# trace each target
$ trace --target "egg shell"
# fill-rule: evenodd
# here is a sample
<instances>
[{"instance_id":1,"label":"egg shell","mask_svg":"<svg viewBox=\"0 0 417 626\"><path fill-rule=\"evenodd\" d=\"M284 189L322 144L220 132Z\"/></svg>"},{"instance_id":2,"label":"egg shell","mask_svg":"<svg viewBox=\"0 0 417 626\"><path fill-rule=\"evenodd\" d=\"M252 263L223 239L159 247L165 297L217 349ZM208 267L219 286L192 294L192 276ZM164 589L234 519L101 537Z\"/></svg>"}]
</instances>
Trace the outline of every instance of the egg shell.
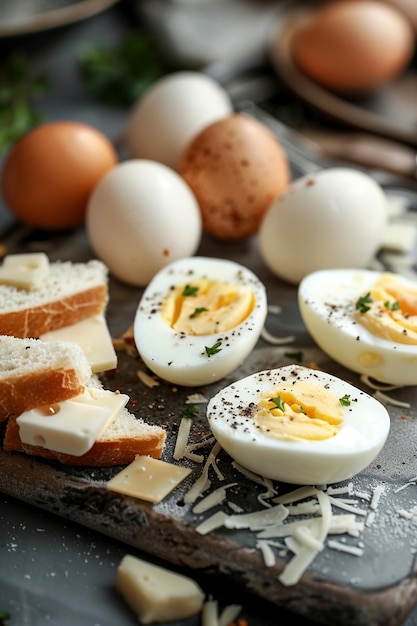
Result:
<instances>
[{"instance_id":1,"label":"egg shell","mask_svg":"<svg viewBox=\"0 0 417 626\"><path fill-rule=\"evenodd\" d=\"M359 297L365 295L381 275L379 271L346 269L344 270L326 270L315 272L305 277L301 282L298 289L298 300L300 312L305 325L318 346L333 359L347 368L357 373L368 376L380 382L403 386L417 384L417 346L397 343L373 334L354 319L355 306ZM402 277L403 282L416 288L416 284Z\"/></svg>"},{"instance_id":2,"label":"egg shell","mask_svg":"<svg viewBox=\"0 0 417 626\"><path fill-rule=\"evenodd\" d=\"M1 190L6 205L17 218L29 226L46 230L62 230L81 225L84 220L89 195L99 181L118 161L118 156L112 143L105 135L92 126L74 121L56 121L43 124L30 131L15 144L6 155L1 174Z\"/></svg>"},{"instance_id":3,"label":"egg shell","mask_svg":"<svg viewBox=\"0 0 417 626\"><path fill-rule=\"evenodd\" d=\"M267 303L265 287L252 271L237 263L224 259L201 257L177 260L159 272L144 291L135 316L134 327L134 336L137 349L144 363L156 374L170 383L186 386L197 386L209 384L220 380L242 364L253 349L261 334L267 314ZM173 285L180 285L204 277L209 279L247 286L253 291L255 298L255 305L249 316L233 329L223 333L196 336L177 332L166 323L161 314L161 305ZM221 340L221 350L208 358L205 350L206 346L210 347Z\"/></svg>"},{"instance_id":4,"label":"egg shell","mask_svg":"<svg viewBox=\"0 0 417 626\"><path fill-rule=\"evenodd\" d=\"M366 267L372 259L380 246L388 221L388 202L385 192L372 177L355 169L345 168L328 168L293 181L285 192L275 200L266 213L260 226L258 242L260 253L267 266L278 276L291 283L298 284L302 278L313 271L336 268Z\"/></svg>"},{"instance_id":5,"label":"egg shell","mask_svg":"<svg viewBox=\"0 0 417 626\"><path fill-rule=\"evenodd\" d=\"M309 18L302 23L294 35L292 45L292 54L295 61L304 73L319 84L333 91L348 94L355 94L367 92L392 79L404 71L411 60L415 45L415 35L410 21L395 7L373 0L341 0L327 3L310 13Z\"/></svg>"},{"instance_id":6,"label":"egg shell","mask_svg":"<svg viewBox=\"0 0 417 626\"><path fill-rule=\"evenodd\" d=\"M306 485L324 485L346 480L366 468L376 457L381 450L389 434L390 424L389 414L383 405L366 393L330 374L296 365L290 365L280 368L258 372L236 382L223 389L210 399L207 408L207 419L216 439L227 453L244 467L262 476L287 483ZM257 403L259 397L281 382L290 383L297 380L304 380L314 384L325 386L339 398L349 394L352 404L345 408L344 420L340 430L333 438L319 441L304 440L290 441L270 437L259 430L250 415L250 403Z\"/></svg>"},{"instance_id":7,"label":"egg shell","mask_svg":"<svg viewBox=\"0 0 417 626\"><path fill-rule=\"evenodd\" d=\"M264 213L274 200L287 186L291 177L288 159L280 143L264 124L245 114L235 114L210 125L198 134L187 147L181 160L179 168L180 173L190 186L198 200L203 220L203 229L218 238L228 240L239 240L249 237L257 231Z\"/></svg>"},{"instance_id":8,"label":"egg shell","mask_svg":"<svg viewBox=\"0 0 417 626\"><path fill-rule=\"evenodd\" d=\"M96 255L106 264L113 275L126 283L137 286L145 286L160 269L177 259L193 255L197 249L200 242L202 231L201 218L198 205L192 192L180 176L174 171L162 164L146 160L132 159L120 163L101 180L92 193L87 207L86 224L89 241Z\"/></svg>"},{"instance_id":9,"label":"egg shell","mask_svg":"<svg viewBox=\"0 0 417 626\"><path fill-rule=\"evenodd\" d=\"M180 155L192 138L206 126L217 120L230 115L233 111L233 105L227 93L219 83L203 73L190 71L179 71L167 75L155 82L139 100L130 113L124 137L124 141L129 158L143 158L157 161L177 170Z\"/></svg>"}]
</instances>

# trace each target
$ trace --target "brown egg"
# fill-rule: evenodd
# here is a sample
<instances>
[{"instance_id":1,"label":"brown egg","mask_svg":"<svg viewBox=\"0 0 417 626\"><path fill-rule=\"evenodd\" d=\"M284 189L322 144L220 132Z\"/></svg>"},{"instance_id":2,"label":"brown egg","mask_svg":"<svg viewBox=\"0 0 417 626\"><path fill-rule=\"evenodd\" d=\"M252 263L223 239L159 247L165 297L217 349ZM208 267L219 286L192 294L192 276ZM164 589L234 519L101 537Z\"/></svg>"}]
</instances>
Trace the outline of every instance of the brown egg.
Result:
<instances>
[{"instance_id":1,"label":"brown egg","mask_svg":"<svg viewBox=\"0 0 417 626\"><path fill-rule=\"evenodd\" d=\"M243 114L234 114L209 125L195 137L187 147L180 162L179 172L192 189L200 206L204 230L218 238L230 240L240 240L256 233L264 214L275 198L283 192L290 180L290 167L285 153L281 145L265 125L251 117Z\"/></svg>"},{"instance_id":2,"label":"brown egg","mask_svg":"<svg viewBox=\"0 0 417 626\"><path fill-rule=\"evenodd\" d=\"M299 27L294 35L292 45L292 55L295 62L306 75L316 82L332 91L348 94L357 94L369 91L403 72L411 60L414 51L415 41L414 31L408 19L394 7L375 0L337 0L326 4L311 13L308 19Z\"/></svg>"},{"instance_id":3,"label":"brown egg","mask_svg":"<svg viewBox=\"0 0 417 626\"><path fill-rule=\"evenodd\" d=\"M74 121L56 121L43 124L30 131L11 148L5 159L1 174L1 192L6 205L17 218L27 225L44 230L62 230L75 227L82 224L85 216L87 201L92 190L104 174L118 162L118 157L114 146L105 135L90 125Z\"/></svg>"}]
</instances>

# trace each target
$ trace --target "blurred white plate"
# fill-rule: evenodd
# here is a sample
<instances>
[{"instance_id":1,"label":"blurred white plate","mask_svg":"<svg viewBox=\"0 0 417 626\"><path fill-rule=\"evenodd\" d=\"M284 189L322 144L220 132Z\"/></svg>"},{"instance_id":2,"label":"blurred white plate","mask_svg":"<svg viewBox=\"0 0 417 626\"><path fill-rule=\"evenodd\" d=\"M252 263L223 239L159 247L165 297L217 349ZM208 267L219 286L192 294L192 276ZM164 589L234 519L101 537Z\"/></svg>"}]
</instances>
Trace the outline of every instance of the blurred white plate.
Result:
<instances>
[{"instance_id":1,"label":"blurred white plate","mask_svg":"<svg viewBox=\"0 0 417 626\"><path fill-rule=\"evenodd\" d=\"M117 3L120 0L12 0L8 1L2 0L0 4L0 37L8 37L32 33L62 26L85 19L98 13Z\"/></svg>"}]
</instances>

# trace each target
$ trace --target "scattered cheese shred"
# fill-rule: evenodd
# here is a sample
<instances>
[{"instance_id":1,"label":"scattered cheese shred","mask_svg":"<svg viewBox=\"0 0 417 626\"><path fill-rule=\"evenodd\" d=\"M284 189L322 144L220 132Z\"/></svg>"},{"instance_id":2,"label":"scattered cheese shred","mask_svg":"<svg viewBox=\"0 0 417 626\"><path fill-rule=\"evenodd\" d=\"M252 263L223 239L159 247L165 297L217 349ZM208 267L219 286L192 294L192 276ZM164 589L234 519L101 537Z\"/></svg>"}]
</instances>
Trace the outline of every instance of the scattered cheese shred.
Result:
<instances>
[{"instance_id":1,"label":"scattered cheese shred","mask_svg":"<svg viewBox=\"0 0 417 626\"><path fill-rule=\"evenodd\" d=\"M344 552L357 556L362 556L363 552L363 548L355 546L351 546L335 540L330 540L327 542L327 546L332 549L338 550Z\"/></svg>"},{"instance_id":2,"label":"scattered cheese shred","mask_svg":"<svg viewBox=\"0 0 417 626\"><path fill-rule=\"evenodd\" d=\"M284 337L280 337L276 336L271 333L264 327L261 333L261 337L268 343L272 345L285 345L291 343L295 340L295 336L291 335Z\"/></svg>"},{"instance_id":3,"label":"scattered cheese shred","mask_svg":"<svg viewBox=\"0 0 417 626\"><path fill-rule=\"evenodd\" d=\"M160 385L159 381L142 370L137 370L137 375L140 381L146 385L147 387L152 388Z\"/></svg>"},{"instance_id":4,"label":"scattered cheese shred","mask_svg":"<svg viewBox=\"0 0 417 626\"><path fill-rule=\"evenodd\" d=\"M383 403L392 405L393 406L404 408L410 408L411 404L407 402L403 402L393 398L389 396L381 391L377 390L374 395L375 399L376 399Z\"/></svg>"},{"instance_id":5,"label":"scattered cheese shred","mask_svg":"<svg viewBox=\"0 0 417 626\"><path fill-rule=\"evenodd\" d=\"M372 497L372 499L370 505L371 509L376 510L379 504L380 499L385 489L383 485L377 485L374 490Z\"/></svg>"},{"instance_id":6,"label":"scattered cheese shred","mask_svg":"<svg viewBox=\"0 0 417 626\"><path fill-rule=\"evenodd\" d=\"M192 423L192 419L188 417L182 417L179 427L176 440L173 456L174 460L180 460L184 456L189 437L190 432Z\"/></svg>"},{"instance_id":7,"label":"scattered cheese shred","mask_svg":"<svg viewBox=\"0 0 417 626\"><path fill-rule=\"evenodd\" d=\"M215 461L217 455L221 448L217 441L209 454L200 476L195 483L191 486L190 490L186 493L184 497L184 501L186 504L195 502L198 496L205 491L210 487L211 483L210 479L208 477L209 468L213 466L215 468L216 466Z\"/></svg>"},{"instance_id":8,"label":"scattered cheese shred","mask_svg":"<svg viewBox=\"0 0 417 626\"><path fill-rule=\"evenodd\" d=\"M220 487L201 500L195 505L193 509L193 513L198 514L202 513L217 505L223 503L226 498L226 493L227 489L237 485L237 483L235 482Z\"/></svg>"}]
</instances>

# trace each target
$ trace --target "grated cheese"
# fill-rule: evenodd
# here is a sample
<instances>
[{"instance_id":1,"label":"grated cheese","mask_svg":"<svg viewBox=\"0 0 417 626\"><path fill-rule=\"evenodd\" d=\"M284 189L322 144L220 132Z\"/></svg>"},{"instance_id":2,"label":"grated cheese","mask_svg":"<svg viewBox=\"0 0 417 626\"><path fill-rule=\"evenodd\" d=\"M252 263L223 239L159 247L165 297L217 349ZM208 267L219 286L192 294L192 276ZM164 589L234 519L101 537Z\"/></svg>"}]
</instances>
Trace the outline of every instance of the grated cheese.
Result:
<instances>
[{"instance_id":1,"label":"grated cheese","mask_svg":"<svg viewBox=\"0 0 417 626\"><path fill-rule=\"evenodd\" d=\"M187 397L185 403L188 404L203 404L208 402L208 398L202 394L200 393L195 393L188 396Z\"/></svg>"},{"instance_id":2,"label":"grated cheese","mask_svg":"<svg viewBox=\"0 0 417 626\"><path fill-rule=\"evenodd\" d=\"M227 516L225 520L225 527L231 529L237 529L248 528L253 531L263 529L267 527L281 523L288 515L288 510L283 505L279 504L274 507L254 512Z\"/></svg>"},{"instance_id":3,"label":"grated cheese","mask_svg":"<svg viewBox=\"0 0 417 626\"><path fill-rule=\"evenodd\" d=\"M147 387L152 388L160 385L160 382L142 370L137 370L137 375L140 381L146 385Z\"/></svg>"},{"instance_id":4,"label":"grated cheese","mask_svg":"<svg viewBox=\"0 0 417 626\"><path fill-rule=\"evenodd\" d=\"M174 451L173 456L174 460L180 460L184 456L189 437L190 432L192 423L192 419L188 417L182 417L178 431Z\"/></svg>"},{"instance_id":5,"label":"grated cheese","mask_svg":"<svg viewBox=\"0 0 417 626\"><path fill-rule=\"evenodd\" d=\"M385 490L384 486L383 485L379 485L375 487L372 497L370 505L371 509L376 510L379 504L380 499Z\"/></svg>"},{"instance_id":6,"label":"grated cheese","mask_svg":"<svg viewBox=\"0 0 417 626\"><path fill-rule=\"evenodd\" d=\"M264 327L261 333L261 337L270 344L275 345L285 345L291 343L296 339L294 335L290 335L285 337L280 337L276 336L271 333Z\"/></svg>"},{"instance_id":7,"label":"grated cheese","mask_svg":"<svg viewBox=\"0 0 417 626\"><path fill-rule=\"evenodd\" d=\"M216 442L208 456L203 468L202 472L199 478L194 483L184 497L184 503L194 503L198 496L209 488L211 484L211 482L208 476L209 469L211 466L216 467L215 462L216 457L221 448L219 444Z\"/></svg>"},{"instance_id":8,"label":"grated cheese","mask_svg":"<svg viewBox=\"0 0 417 626\"><path fill-rule=\"evenodd\" d=\"M223 503L226 498L226 492L228 488L238 485L234 482L220 487L211 493L193 507L193 513L198 514L202 513L219 504Z\"/></svg>"},{"instance_id":9,"label":"grated cheese","mask_svg":"<svg viewBox=\"0 0 417 626\"><path fill-rule=\"evenodd\" d=\"M230 604L224 608L220 615L218 622L219 626L229 626L240 614L242 609L241 605L234 604Z\"/></svg>"},{"instance_id":10,"label":"grated cheese","mask_svg":"<svg viewBox=\"0 0 417 626\"><path fill-rule=\"evenodd\" d=\"M383 403L390 404L393 406L404 408L410 408L411 404L407 402L403 402L395 399L387 395L381 391L377 390L374 395L375 399L376 399Z\"/></svg>"},{"instance_id":11,"label":"grated cheese","mask_svg":"<svg viewBox=\"0 0 417 626\"><path fill-rule=\"evenodd\" d=\"M228 517L226 513L222 511L218 511L210 517L205 520L198 525L197 525L195 529L198 533L203 535L207 534L212 531L225 525L225 519Z\"/></svg>"},{"instance_id":12,"label":"grated cheese","mask_svg":"<svg viewBox=\"0 0 417 626\"><path fill-rule=\"evenodd\" d=\"M362 556L364 551L362 547L352 546L339 542L335 540L329 540L327 544L329 548L337 550L348 553L352 555L358 556Z\"/></svg>"}]
</instances>

